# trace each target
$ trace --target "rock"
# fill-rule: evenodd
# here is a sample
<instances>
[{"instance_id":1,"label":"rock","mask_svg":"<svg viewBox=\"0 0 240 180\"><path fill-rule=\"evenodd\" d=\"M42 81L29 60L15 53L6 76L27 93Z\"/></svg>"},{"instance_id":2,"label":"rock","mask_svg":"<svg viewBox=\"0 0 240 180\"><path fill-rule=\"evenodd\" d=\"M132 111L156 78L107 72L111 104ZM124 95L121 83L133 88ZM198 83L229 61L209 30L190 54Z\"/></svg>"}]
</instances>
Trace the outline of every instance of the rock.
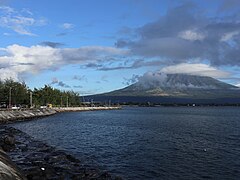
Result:
<instances>
[{"instance_id":1,"label":"rock","mask_svg":"<svg viewBox=\"0 0 240 180\"><path fill-rule=\"evenodd\" d=\"M8 145L14 146L16 141L15 142L15 137L12 135L6 135L4 138L4 143Z\"/></svg>"},{"instance_id":2,"label":"rock","mask_svg":"<svg viewBox=\"0 0 240 180\"><path fill-rule=\"evenodd\" d=\"M97 178L102 179L111 179L111 176L108 172L104 172Z\"/></svg>"},{"instance_id":3,"label":"rock","mask_svg":"<svg viewBox=\"0 0 240 180\"><path fill-rule=\"evenodd\" d=\"M62 179L62 180L67 179L100 179L108 180L115 179L122 179L120 178L116 178L107 172L103 172L96 167L91 167L84 164L73 156L68 154L61 150L59 150L44 143L35 140L28 135L18 130L8 126L0 126L0 137L3 137L0 142L3 147L7 148L16 147L8 153L12 160L22 171L25 176L29 179L34 180L45 180L49 179L53 180ZM0 171L0 180L5 180L2 175ZM8 180L12 180L9 175ZM0 158L0 162L4 162Z\"/></svg>"},{"instance_id":4,"label":"rock","mask_svg":"<svg viewBox=\"0 0 240 180\"><path fill-rule=\"evenodd\" d=\"M14 149L15 147L15 145L16 141L14 136L12 135L5 135L3 139L1 141L1 147L4 151L8 152Z\"/></svg>"},{"instance_id":5,"label":"rock","mask_svg":"<svg viewBox=\"0 0 240 180\"><path fill-rule=\"evenodd\" d=\"M26 180L26 179L22 173L16 166L2 150L0 150L0 179L3 180Z\"/></svg>"}]
</instances>

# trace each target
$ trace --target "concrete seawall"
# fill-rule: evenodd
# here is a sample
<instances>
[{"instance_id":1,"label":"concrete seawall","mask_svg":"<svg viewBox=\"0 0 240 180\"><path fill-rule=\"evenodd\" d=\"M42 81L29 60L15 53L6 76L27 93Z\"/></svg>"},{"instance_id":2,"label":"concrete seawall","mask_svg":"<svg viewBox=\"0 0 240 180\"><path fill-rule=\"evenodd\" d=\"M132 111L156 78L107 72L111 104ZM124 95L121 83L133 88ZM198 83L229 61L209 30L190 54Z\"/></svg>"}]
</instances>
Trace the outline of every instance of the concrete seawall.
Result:
<instances>
[{"instance_id":1,"label":"concrete seawall","mask_svg":"<svg viewBox=\"0 0 240 180\"><path fill-rule=\"evenodd\" d=\"M29 109L27 110L23 110L5 111L0 111L0 124L8 123L20 120L29 119L40 117L52 115L58 113L55 110L51 109Z\"/></svg>"},{"instance_id":2,"label":"concrete seawall","mask_svg":"<svg viewBox=\"0 0 240 180\"><path fill-rule=\"evenodd\" d=\"M117 106L115 107L74 107L58 108L51 108L54 110L58 112L68 112L83 111L89 111L104 110L114 110L121 109L121 107Z\"/></svg>"},{"instance_id":3,"label":"concrete seawall","mask_svg":"<svg viewBox=\"0 0 240 180\"><path fill-rule=\"evenodd\" d=\"M67 107L65 108L56 108L38 109L33 109L17 110L13 110L7 111L9 110L4 111L0 111L0 124L3 124L17 121L27 119L31 119L39 117L49 116L55 114L59 112L66 112L85 111L106 110L114 110L122 108L120 107Z\"/></svg>"}]
</instances>

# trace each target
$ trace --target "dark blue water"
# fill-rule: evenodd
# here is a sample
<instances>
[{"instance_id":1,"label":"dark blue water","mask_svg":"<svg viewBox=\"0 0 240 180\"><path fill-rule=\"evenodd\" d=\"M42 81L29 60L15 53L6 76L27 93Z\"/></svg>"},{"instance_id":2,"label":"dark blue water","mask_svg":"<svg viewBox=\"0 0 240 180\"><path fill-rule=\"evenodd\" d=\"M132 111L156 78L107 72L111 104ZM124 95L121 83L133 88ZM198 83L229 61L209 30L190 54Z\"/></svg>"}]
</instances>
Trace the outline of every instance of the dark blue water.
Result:
<instances>
[{"instance_id":1,"label":"dark blue water","mask_svg":"<svg viewBox=\"0 0 240 180\"><path fill-rule=\"evenodd\" d=\"M127 179L234 179L240 179L240 108L233 107L160 107L158 108L124 108L123 110L79 112L65 113L33 121L17 123L13 126L39 139L66 151L72 154L87 164L100 166L103 169Z\"/></svg>"}]
</instances>

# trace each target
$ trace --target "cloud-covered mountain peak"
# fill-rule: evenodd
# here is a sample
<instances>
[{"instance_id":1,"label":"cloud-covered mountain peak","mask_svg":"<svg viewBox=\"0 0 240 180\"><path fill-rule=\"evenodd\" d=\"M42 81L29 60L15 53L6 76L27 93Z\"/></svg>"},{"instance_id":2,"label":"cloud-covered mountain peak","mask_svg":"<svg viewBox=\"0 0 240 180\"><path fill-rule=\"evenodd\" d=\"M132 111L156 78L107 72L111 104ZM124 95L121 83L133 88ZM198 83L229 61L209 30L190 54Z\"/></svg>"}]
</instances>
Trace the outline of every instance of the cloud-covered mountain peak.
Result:
<instances>
[{"instance_id":1,"label":"cloud-covered mountain peak","mask_svg":"<svg viewBox=\"0 0 240 180\"><path fill-rule=\"evenodd\" d=\"M225 83L210 77L193 75L185 74L167 74L160 72L156 72L154 73L147 73L140 77L139 78L138 82L132 85L132 86L136 86L139 88L145 89L145 90L149 89L158 88L164 89L165 88L170 88L183 89L190 88L211 89L227 89L236 88L235 86L228 84Z\"/></svg>"},{"instance_id":2,"label":"cloud-covered mountain peak","mask_svg":"<svg viewBox=\"0 0 240 180\"><path fill-rule=\"evenodd\" d=\"M184 97L205 98L228 97L239 96L240 92L238 87L225 83L211 77L185 74L167 74L160 72L149 72L140 77L139 76L137 82L131 85L121 89L104 94L104 95L115 96L155 96L176 97Z\"/></svg>"}]
</instances>

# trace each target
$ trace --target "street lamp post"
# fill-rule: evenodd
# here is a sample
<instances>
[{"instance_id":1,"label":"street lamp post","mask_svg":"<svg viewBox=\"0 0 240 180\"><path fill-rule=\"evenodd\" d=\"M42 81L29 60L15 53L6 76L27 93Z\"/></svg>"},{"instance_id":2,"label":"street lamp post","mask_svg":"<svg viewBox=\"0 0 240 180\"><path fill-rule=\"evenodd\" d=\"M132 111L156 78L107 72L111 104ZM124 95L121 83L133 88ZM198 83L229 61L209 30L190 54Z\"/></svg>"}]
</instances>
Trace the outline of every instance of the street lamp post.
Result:
<instances>
[{"instance_id":1,"label":"street lamp post","mask_svg":"<svg viewBox=\"0 0 240 180\"><path fill-rule=\"evenodd\" d=\"M67 98L67 102L66 106L68 107L68 95Z\"/></svg>"},{"instance_id":2,"label":"street lamp post","mask_svg":"<svg viewBox=\"0 0 240 180\"><path fill-rule=\"evenodd\" d=\"M11 101L12 91L12 87L10 87L9 92L9 108L11 108Z\"/></svg>"},{"instance_id":3,"label":"street lamp post","mask_svg":"<svg viewBox=\"0 0 240 180\"><path fill-rule=\"evenodd\" d=\"M91 99L91 107L95 106L94 105L93 99Z\"/></svg>"},{"instance_id":4,"label":"street lamp post","mask_svg":"<svg viewBox=\"0 0 240 180\"><path fill-rule=\"evenodd\" d=\"M32 101L32 92L30 92L30 108L34 107L33 106Z\"/></svg>"}]
</instances>

